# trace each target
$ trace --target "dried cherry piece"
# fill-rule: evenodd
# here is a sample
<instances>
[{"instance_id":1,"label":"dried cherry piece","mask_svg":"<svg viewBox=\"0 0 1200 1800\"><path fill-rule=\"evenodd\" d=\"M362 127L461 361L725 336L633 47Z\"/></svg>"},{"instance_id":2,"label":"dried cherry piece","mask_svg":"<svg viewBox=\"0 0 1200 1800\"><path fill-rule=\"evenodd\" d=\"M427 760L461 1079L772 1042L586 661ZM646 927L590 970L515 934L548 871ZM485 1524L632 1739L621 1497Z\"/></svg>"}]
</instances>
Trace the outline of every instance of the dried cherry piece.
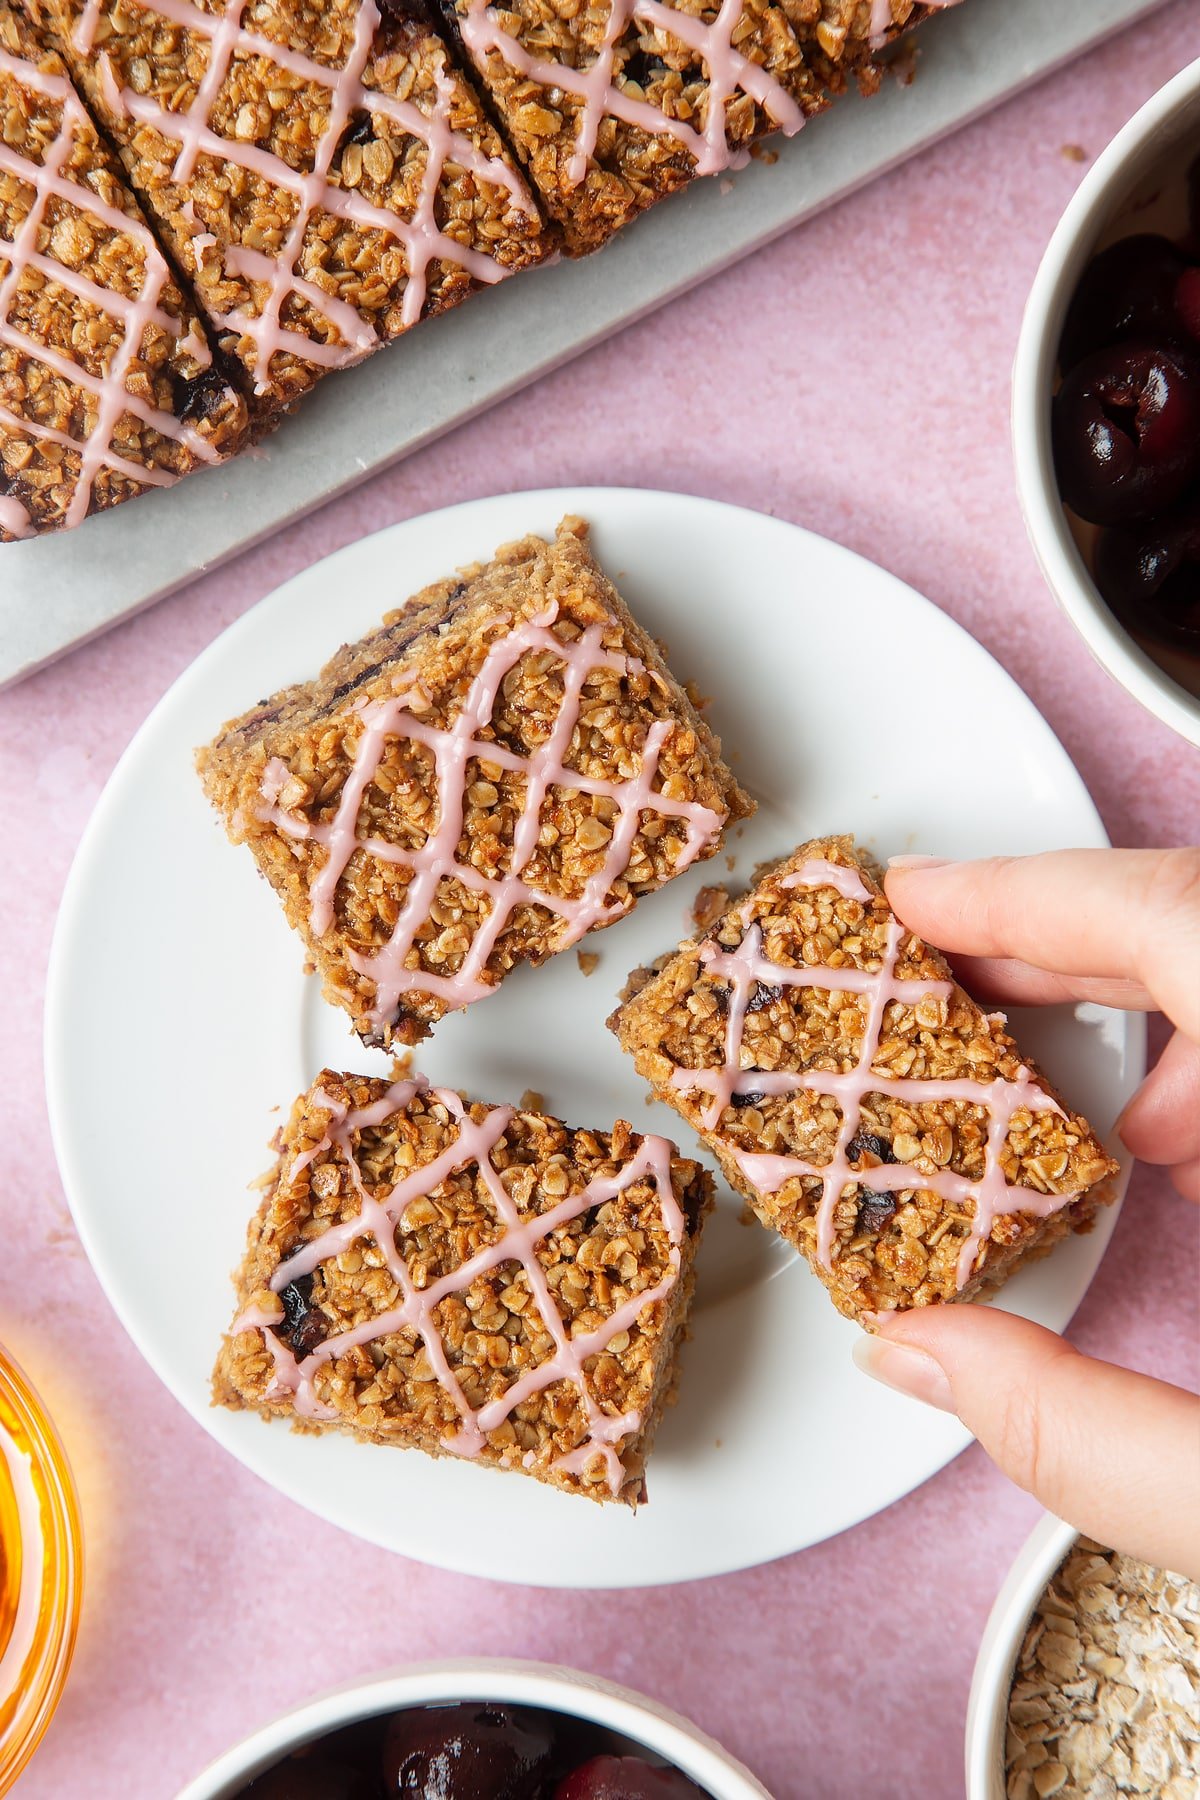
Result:
<instances>
[{"instance_id":1,"label":"dried cherry piece","mask_svg":"<svg viewBox=\"0 0 1200 1800\"><path fill-rule=\"evenodd\" d=\"M648 53L639 46L625 60L618 72L620 80L636 83L644 90L656 82L662 80L670 74L670 70L659 57Z\"/></svg>"},{"instance_id":2,"label":"dried cherry piece","mask_svg":"<svg viewBox=\"0 0 1200 1800\"><path fill-rule=\"evenodd\" d=\"M890 1141L876 1134L862 1131L856 1133L847 1146L846 1153L847 1160L853 1165L857 1163L864 1152L874 1156L880 1163L896 1163L898 1160L893 1151Z\"/></svg>"},{"instance_id":3,"label":"dried cherry piece","mask_svg":"<svg viewBox=\"0 0 1200 1800\"><path fill-rule=\"evenodd\" d=\"M878 1232L890 1223L896 1212L898 1203L896 1196L892 1193L863 1188L860 1193L856 1217L856 1226L858 1231Z\"/></svg>"},{"instance_id":4,"label":"dried cherry piece","mask_svg":"<svg viewBox=\"0 0 1200 1800\"><path fill-rule=\"evenodd\" d=\"M328 1321L320 1309L312 1306L311 1297L314 1277L309 1273L288 1284L280 1291L279 1298L284 1308L284 1317L278 1329L278 1335L287 1342L294 1355L303 1358L312 1352L328 1336Z\"/></svg>"},{"instance_id":5,"label":"dried cherry piece","mask_svg":"<svg viewBox=\"0 0 1200 1800\"><path fill-rule=\"evenodd\" d=\"M1178 499L1200 467L1200 364L1185 352L1162 345L1134 344L1103 350L1081 362L1064 380L1053 402L1052 435L1056 470L1063 501L1083 518L1100 525L1132 525L1168 508Z\"/></svg>"},{"instance_id":6,"label":"dried cherry piece","mask_svg":"<svg viewBox=\"0 0 1200 1800\"><path fill-rule=\"evenodd\" d=\"M783 993L783 985L771 985L759 982L755 986L747 1001L746 1011L749 1015L758 1012L781 998Z\"/></svg>"},{"instance_id":7,"label":"dried cherry piece","mask_svg":"<svg viewBox=\"0 0 1200 1800\"><path fill-rule=\"evenodd\" d=\"M564 1778L554 1791L554 1800L699 1800L705 1800L704 1792L677 1769L653 1765L641 1758L600 1754L581 1765Z\"/></svg>"},{"instance_id":8,"label":"dried cherry piece","mask_svg":"<svg viewBox=\"0 0 1200 1800\"><path fill-rule=\"evenodd\" d=\"M212 416L228 398L227 383L215 369L209 368L190 378L172 376L173 413L183 422L200 423Z\"/></svg>"},{"instance_id":9,"label":"dried cherry piece","mask_svg":"<svg viewBox=\"0 0 1200 1800\"><path fill-rule=\"evenodd\" d=\"M384 1793L414 1800L537 1800L546 1782L556 1771L554 1730L549 1715L490 1703L419 1707L398 1713L389 1722L383 1745L382 1768Z\"/></svg>"}]
</instances>

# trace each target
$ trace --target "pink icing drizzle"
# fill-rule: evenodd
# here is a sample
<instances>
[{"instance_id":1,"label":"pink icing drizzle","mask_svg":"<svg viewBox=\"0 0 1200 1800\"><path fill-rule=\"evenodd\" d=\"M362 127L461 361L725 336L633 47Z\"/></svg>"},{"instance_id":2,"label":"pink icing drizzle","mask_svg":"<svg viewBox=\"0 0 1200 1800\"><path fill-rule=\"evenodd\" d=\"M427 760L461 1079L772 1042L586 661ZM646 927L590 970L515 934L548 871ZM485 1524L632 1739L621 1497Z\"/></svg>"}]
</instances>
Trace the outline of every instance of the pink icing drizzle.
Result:
<instances>
[{"instance_id":1,"label":"pink icing drizzle","mask_svg":"<svg viewBox=\"0 0 1200 1800\"><path fill-rule=\"evenodd\" d=\"M0 169L34 189L35 199L12 241L0 240L0 250L10 266L0 282L0 342L41 363L97 400L96 423L85 442L0 406L0 423L12 431L67 448L79 455L80 467L64 522L67 527L78 525L88 513L95 479L104 466L147 487L169 486L178 478L171 472L133 462L113 450L112 438L123 413L134 415L162 436L184 445L199 461L216 462L220 454L190 426L126 390L126 378L141 349L144 333L151 324L179 340L183 327L157 304L170 278L166 263L147 227L63 174L79 131L92 131L90 120L69 82L0 49L0 75L61 107L62 123L39 165L0 140ZM26 271L41 274L121 322L124 336L105 373L97 376L57 350L30 338L8 317ZM55 197L137 244L143 253L142 291L135 299L105 288L38 249L46 208ZM16 497L5 495L0 520L16 537L32 536L33 523Z\"/></svg>"},{"instance_id":2,"label":"pink icing drizzle","mask_svg":"<svg viewBox=\"0 0 1200 1800\"><path fill-rule=\"evenodd\" d=\"M1062 1112L1022 1065L1016 1079L930 1081L894 1078L873 1070L887 1007L892 1001L914 1007L922 998L950 998L954 984L899 979L894 971L906 932L896 919L889 918L885 951L878 971L774 964L762 955L762 927L749 921L749 901L740 910L747 929L736 951L726 951L710 941L700 947L700 957L709 975L729 983L725 1065L719 1069L675 1069L671 1085L680 1092L702 1092L712 1096L700 1119L705 1130L714 1131L735 1094L754 1092L775 1096L805 1091L829 1096L840 1106L842 1120L831 1161L818 1168L799 1156L748 1152L724 1145L754 1187L773 1194L794 1177L819 1178L822 1190L816 1218L819 1260L832 1268L836 1205L846 1187L862 1183L863 1175L849 1160L848 1149L858 1130L862 1103L872 1092L909 1104L959 1101L986 1108L989 1116L983 1176L975 1183L946 1169L925 1173L903 1163L871 1168L868 1183L876 1192L925 1189L957 1204L973 1204L973 1225L960 1253L956 1275L959 1290L971 1279L979 1247L999 1215L1021 1211L1044 1219L1068 1204L1077 1193L1044 1195L1008 1183L999 1160L1014 1116L1019 1110ZM846 1073L810 1068L798 1073L749 1070L742 1067L742 1037L749 1000L758 984L779 987L807 987L866 996L867 1010L858 1062ZM785 878L781 886L815 889L829 886L844 897L869 903L873 897L854 869L813 858Z\"/></svg>"},{"instance_id":3,"label":"pink icing drizzle","mask_svg":"<svg viewBox=\"0 0 1200 1800\"><path fill-rule=\"evenodd\" d=\"M330 1122L320 1142L291 1162L287 1183L321 1153L335 1147L344 1157L361 1206L357 1215L311 1241L281 1263L269 1284L275 1294L366 1235L374 1237L401 1295L401 1303L361 1325L330 1336L300 1362L273 1332L284 1310L251 1305L235 1321L231 1331L260 1330L275 1365L267 1399L290 1399L297 1415L320 1420L337 1419L337 1410L316 1395L315 1378L324 1365L356 1347L401 1331L417 1332L437 1380L453 1402L461 1423L453 1436L442 1439L443 1448L471 1459L478 1456L493 1433L519 1405L560 1380L576 1386L588 1427L584 1441L552 1464L553 1469L580 1475L597 1454L603 1458L610 1492L618 1495L626 1473L619 1457L622 1441L641 1427L640 1412L606 1415L590 1393L584 1364L637 1322L643 1310L668 1296L678 1279L685 1222L671 1185L671 1144L656 1136L643 1137L635 1155L613 1177L599 1177L545 1212L522 1219L490 1157L515 1113L513 1107L492 1107L479 1123L471 1119L455 1093L433 1088L421 1076L396 1083L373 1105L353 1111L317 1089L313 1101L329 1108ZM557 1307L536 1251L537 1242L648 1176L654 1181L670 1246L668 1272L661 1281L620 1305L598 1329L572 1336ZM554 1355L518 1378L501 1396L472 1409L453 1370L434 1317L436 1307L450 1295L465 1293L476 1279L507 1262L517 1262L525 1274L542 1321L555 1345ZM496 1241L426 1288L417 1288L396 1242L395 1229L412 1202L433 1192L451 1173L475 1163L503 1228ZM458 1123L458 1137L437 1159L400 1180L381 1201L368 1194L353 1150L353 1133L382 1124L417 1094L432 1093ZM522 1460L527 1468L536 1459L529 1453Z\"/></svg>"},{"instance_id":4,"label":"pink icing drizzle","mask_svg":"<svg viewBox=\"0 0 1200 1800\"><path fill-rule=\"evenodd\" d=\"M619 782L589 777L565 765L587 676L598 669L635 674L641 665L603 647L603 624L592 625L575 640L564 643L549 630L557 615L557 603L493 643L449 731L426 724L405 706L411 690L361 706L362 734L333 819L322 825L292 815L276 804L291 772L278 757L264 769L261 791L266 804L258 816L289 835L325 846L327 855L310 886L310 929L320 938L333 923L336 886L356 850L412 871L400 916L388 942L374 954L350 953L353 968L376 983L376 999L369 1016L377 1028L393 1019L402 993L420 990L459 1008L493 993L496 985L485 978L487 961L515 909L533 904L553 913L563 922L557 949L568 948L594 926L621 916L632 902L607 899L612 884L626 868L643 809L686 821L687 836L676 857L675 872L683 871L720 832L726 816L696 802L676 801L653 787L659 755L674 726L659 720L648 729L636 775ZM619 808L605 856L577 899L549 893L528 884L522 875L538 846L541 806L552 785L611 799ZM433 751L439 797L439 824L417 851L357 835L358 813L389 739L400 735ZM472 757L524 776L524 809L515 827L508 874L491 878L455 857L463 826L468 764ZM527 758L477 735L490 721L502 681L527 651L550 651L564 666L562 702L549 738ZM441 881L449 877L490 898L490 909L456 972L444 977L408 964Z\"/></svg>"},{"instance_id":5,"label":"pink icing drizzle","mask_svg":"<svg viewBox=\"0 0 1200 1800\"><path fill-rule=\"evenodd\" d=\"M130 117L180 144L172 179L186 184L201 153L240 168L297 197L296 217L279 252L271 256L237 245L224 246L224 273L266 286L267 296L258 314L241 307L227 313L209 309L216 322L253 342L256 353L256 393L269 391L271 358L284 351L324 368L342 368L366 356L380 342L374 329L355 309L296 272L310 222L318 210L365 228L386 232L403 244L409 268L401 309L406 327L420 319L426 298L429 264L437 259L459 266L480 283L494 284L509 272L493 258L447 236L437 225L435 209L446 161L508 193L515 208L532 218L535 209L517 173L500 158L489 158L448 122L455 89L443 62L436 72L437 97L432 113L364 85L363 78L381 16L373 0L360 0L349 58L337 71L242 26L246 0L228 0L223 14L213 16L182 0L136 0L142 9L210 42L207 68L189 109L174 113L118 84L110 58L100 52L100 80L106 103L117 117ZM259 56L327 91L329 114L308 173L298 172L268 150L214 133L209 124L212 106L235 56ZM356 109L384 119L428 146L420 193L411 220L370 204L355 191L330 182L329 170L350 116ZM342 342L329 345L281 323L282 308L293 295L303 300L332 324ZM100 0L91 0L76 29L75 44L85 54L91 46ZM198 223L191 240L197 273L205 253L218 241Z\"/></svg>"},{"instance_id":6,"label":"pink icing drizzle","mask_svg":"<svg viewBox=\"0 0 1200 1800\"><path fill-rule=\"evenodd\" d=\"M651 134L673 136L695 158L697 175L705 175L744 165L749 152L732 152L726 138L726 110L730 97L740 89L752 97L788 137L795 134L804 122L802 111L783 86L762 67L733 49L732 35L743 13L743 0L723 0L717 19L711 24L661 0L612 0L603 42L593 63L584 70L529 54L518 39L501 27L487 0L473 0L460 18L462 37L480 70L486 73L488 55L496 51L517 73L546 87L560 89L582 100L575 146L567 168L567 182L575 187L585 179L601 120L608 114ZM622 91L612 80L615 48L631 21L636 18L677 39L702 58L709 76L703 132Z\"/></svg>"},{"instance_id":7,"label":"pink icing drizzle","mask_svg":"<svg viewBox=\"0 0 1200 1800\"><path fill-rule=\"evenodd\" d=\"M15 496L8 494L0 494L0 526L7 530L12 538L19 540L36 536L32 520L21 503Z\"/></svg>"}]
</instances>

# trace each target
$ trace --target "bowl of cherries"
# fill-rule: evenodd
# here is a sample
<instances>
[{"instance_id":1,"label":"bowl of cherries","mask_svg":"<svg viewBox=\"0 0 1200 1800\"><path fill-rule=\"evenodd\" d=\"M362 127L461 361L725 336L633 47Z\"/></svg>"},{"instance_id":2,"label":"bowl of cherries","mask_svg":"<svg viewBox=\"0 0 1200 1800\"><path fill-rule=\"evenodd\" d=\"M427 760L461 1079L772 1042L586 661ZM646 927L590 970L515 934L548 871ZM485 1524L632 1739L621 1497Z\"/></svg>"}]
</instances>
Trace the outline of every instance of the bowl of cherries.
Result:
<instances>
[{"instance_id":1,"label":"bowl of cherries","mask_svg":"<svg viewBox=\"0 0 1200 1800\"><path fill-rule=\"evenodd\" d=\"M1145 706L1194 743L1200 744L1200 60L1155 95L1095 160L1051 239L1025 309L1013 378L1013 433L1019 495L1033 547L1056 597L1102 666Z\"/></svg>"},{"instance_id":2,"label":"bowl of cherries","mask_svg":"<svg viewBox=\"0 0 1200 1800\"><path fill-rule=\"evenodd\" d=\"M642 1696L576 1670L522 1662L483 1660L422 1664L324 1695L266 1726L222 1757L182 1791L177 1800L769 1800L766 1791L740 1763L685 1719Z\"/></svg>"}]
</instances>

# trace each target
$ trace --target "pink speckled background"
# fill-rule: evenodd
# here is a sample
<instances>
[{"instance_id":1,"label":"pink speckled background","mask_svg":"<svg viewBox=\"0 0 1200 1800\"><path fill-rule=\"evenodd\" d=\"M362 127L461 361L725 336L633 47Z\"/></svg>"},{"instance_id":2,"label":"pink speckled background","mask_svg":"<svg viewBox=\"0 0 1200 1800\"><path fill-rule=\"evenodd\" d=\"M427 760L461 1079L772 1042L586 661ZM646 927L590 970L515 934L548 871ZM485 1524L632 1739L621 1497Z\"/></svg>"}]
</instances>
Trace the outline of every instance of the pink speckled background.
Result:
<instances>
[{"instance_id":1,"label":"pink speckled background","mask_svg":"<svg viewBox=\"0 0 1200 1800\"><path fill-rule=\"evenodd\" d=\"M39 1033L45 963L58 896L84 822L116 758L154 701L222 628L282 580L338 546L394 520L494 489L595 481L677 488L766 509L838 539L891 568L964 623L1017 676L1077 759L1117 843L1195 842L1200 831L1200 757L1144 714L1092 665L1044 590L1017 515L1007 436L1008 375L1023 300L1051 228L1084 170L1061 150L1073 142L1093 155L1154 89L1200 52L1200 8L1179 0L1146 25L324 512L0 698L0 840L5 848L0 955L5 1231L0 1333L39 1382L69 1438L84 1502L90 1560L83 1630L65 1701L19 1790L24 1800L160 1800L250 1728L329 1683L324 1647L337 1638L337 1676L476 1649L573 1663L635 1685L694 1716L745 1759L780 1800L859 1800L864 1794L951 1800L961 1793L961 1740L970 1668L989 1603L1038 1510L972 1451L892 1511L825 1545L750 1573L625 1598L518 1590L426 1570L345 1538L270 1491L226 1457L165 1393L118 1327L77 1245L54 1166L42 1096ZM1072 1331L1083 1347L1184 1382L1195 1380L1196 1292L1179 1272L1194 1267L1195 1221L1155 1175L1139 1173L1109 1255Z\"/></svg>"}]
</instances>

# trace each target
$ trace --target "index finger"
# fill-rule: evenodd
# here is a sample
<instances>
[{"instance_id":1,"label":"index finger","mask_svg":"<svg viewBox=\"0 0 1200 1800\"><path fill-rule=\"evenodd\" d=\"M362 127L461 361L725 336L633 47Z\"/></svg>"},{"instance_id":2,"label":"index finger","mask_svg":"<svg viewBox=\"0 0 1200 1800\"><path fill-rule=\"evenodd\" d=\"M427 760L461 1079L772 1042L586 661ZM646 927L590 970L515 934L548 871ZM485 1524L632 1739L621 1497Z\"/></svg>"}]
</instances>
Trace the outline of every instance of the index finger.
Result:
<instances>
[{"instance_id":1,"label":"index finger","mask_svg":"<svg viewBox=\"0 0 1200 1800\"><path fill-rule=\"evenodd\" d=\"M1089 976L1140 983L1171 1020L1192 1039L1200 1042L1200 849L1070 850L1020 858L996 858L964 863L893 865L885 877L888 898L902 922L947 952L986 958L1011 958L1064 977Z\"/></svg>"}]
</instances>

